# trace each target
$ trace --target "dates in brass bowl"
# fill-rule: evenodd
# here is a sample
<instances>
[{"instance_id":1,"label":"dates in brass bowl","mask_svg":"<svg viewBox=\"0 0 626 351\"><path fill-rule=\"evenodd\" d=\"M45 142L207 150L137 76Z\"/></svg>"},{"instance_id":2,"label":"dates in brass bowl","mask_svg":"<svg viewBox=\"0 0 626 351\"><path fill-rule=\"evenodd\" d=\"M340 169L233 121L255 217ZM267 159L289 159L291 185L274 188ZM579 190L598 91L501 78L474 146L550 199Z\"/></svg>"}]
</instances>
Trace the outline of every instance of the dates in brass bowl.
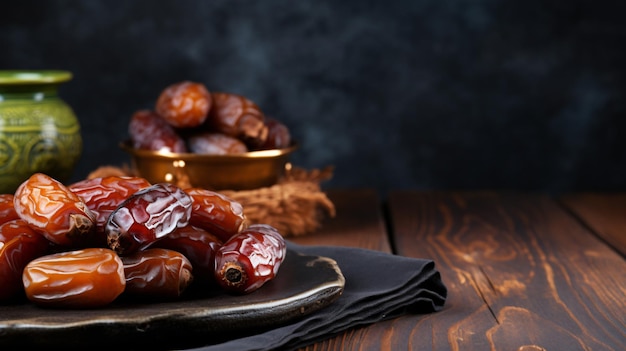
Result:
<instances>
[{"instance_id":1,"label":"dates in brass bowl","mask_svg":"<svg viewBox=\"0 0 626 351\"><path fill-rule=\"evenodd\" d=\"M132 166L140 176L145 178L152 183L165 182L182 185L188 184L195 187L200 187L213 190L250 190L274 185L284 173L291 154L297 149L297 142L286 148L255 151L234 155L206 155L191 153L173 153L136 149L131 146L130 141L121 142L120 147L131 155Z\"/></svg>"}]
</instances>

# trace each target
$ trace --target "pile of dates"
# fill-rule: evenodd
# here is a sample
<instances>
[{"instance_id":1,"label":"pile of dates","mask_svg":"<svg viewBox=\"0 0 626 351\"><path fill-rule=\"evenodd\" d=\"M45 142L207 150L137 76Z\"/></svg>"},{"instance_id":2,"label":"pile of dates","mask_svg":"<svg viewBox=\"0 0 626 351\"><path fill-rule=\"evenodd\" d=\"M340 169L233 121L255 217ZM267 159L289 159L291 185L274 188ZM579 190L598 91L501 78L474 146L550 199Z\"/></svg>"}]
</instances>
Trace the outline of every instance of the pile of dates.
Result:
<instances>
[{"instance_id":1,"label":"pile of dates","mask_svg":"<svg viewBox=\"0 0 626 351\"><path fill-rule=\"evenodd\" d=\"M209 91L204 84L191 81L182 81L167 86L158 96L154 109L144 109L135 111L131 117L128 130L132 147L139 149L177 153L190 153L216 155L245 153L251 151L286 148L292 143L289 128L279 120L266 116L255 103L243 96L231 93Z\"/></svg>"},{"instance_id":2,"label":"pile of dates","mask_svg":"<svg viewBox=\"0 0 626 351\"><path fill-rule=\"evenodd\" d=\"M286 241L274 227L264 224L247 224L241 204L219 193L201 188L181 188L168 183L151 184L145 178L130 176L111 176L81 180L68 186L43 173L35 173L20 185L14 194L0 194L0 304L24 296L36 305L57 308L94 308L106 306L122 296L154 301L180 298L190 286L240 295L253 292L275 277L286 255Z\"/></svg>"}]
</instances>

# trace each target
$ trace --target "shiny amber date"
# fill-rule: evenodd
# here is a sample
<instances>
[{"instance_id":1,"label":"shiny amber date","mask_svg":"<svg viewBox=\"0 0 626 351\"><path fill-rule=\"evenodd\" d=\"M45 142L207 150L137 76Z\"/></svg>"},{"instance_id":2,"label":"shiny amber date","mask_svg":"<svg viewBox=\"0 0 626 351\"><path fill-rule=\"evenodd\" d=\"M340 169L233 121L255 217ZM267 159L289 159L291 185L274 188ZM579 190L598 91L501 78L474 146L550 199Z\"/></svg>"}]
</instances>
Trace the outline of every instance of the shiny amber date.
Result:
<instances>
[{"instance_id":1,"label":"shiny amber date","mask_svg":"<svg viewBox=\"0 0 626 351\"><path fill-rule=\"evenodd\" d=\"M187 128L196 127L200 125L205 121L212 106L212 98L210 93L205 86L201 83L189 81L182 81L168 86L162 91L157 100L155 108L156 112L167 122L171 125L177 128Z\"/></svg>"},{"instance_id":2,"label":"shiny amber date","mask_svg":"<svg viewBox=\"0 0 626 351\"><path fill-rule=\"evenodd\" d=\"M158 183L134 193L118 206L110 215L105 228L108 246L120 255L126 255L147 247L157 240L164 237L172 232L178 227L186 226L189 222L192 209L192 200L190 196L177 186L167 183Z\"/></svg>"},{"instance_id":3,"label":"shiny amber date","mask_svg":"<svg viewBox=\"0 0 626 351\"><path fill-rule=\"evenodd\" d=\"M34 259L44 255L48 252L49 241L40 234L35 232L27 223L20 219L13 219L0 225L0 301L12 298L23 292L22 273L25 266Z\"/></svg>"},{"instance_id":4,"label":"shiny amber date","mask_svg":"<svg viewBox=\"0 0 626 351\"><path fill-rule=\"evenodd\" d=\"M59 181L43 173L35 173L18 187L14 196L14 207L20 218L27 222L34 230L40 233L53 243L63 246L80 246L85 244L90 238L95 225L96 216L89 209L82 199Z\"/></svg>"},{"instance_id":5,"label":"shiny amber date","mask_svg":"<svg viewBox=\"0 0 626 351\"><path fill-rule=\"evenodd\" d=\"M238 294L246 294L255 291L275 277L286 255L286 242L282 235L272 226L265 224L253 224L241 232L233 236L218 249L215 255L215 278L218 284L227 292Z\"/></svg>"},{"instance_id":6,"label":"shiny amber date","mask_svg":"<svg viewBox=\"0 0 626 351\"><path fill-rule=\"evenodd\" d=\"M87 248L78 250L55 253L39 257L28 263L24 269L22 278L26 296L31 302L41 306L60 308L94 308L106 306L114 301L124 290L126 283L122 259L116 253L109 249L103 248Z\"/></svg>"},{"instance_id":7,"label":"shiny amber date","mask_svg":"<svg viewBox=\"0 0 626 351\"><path fill-rule=\"evenodd\" d=\"M158 248L150 248L138 251L128 256L121 257L124 264L124 269L126 280L125 294L136 296L140 296L151 300L156 299L172 299L179 298L191 283L193 279L191 262L181 253L173 250Z\"/></svg>"},{"instance_id":8,"label":"shiny amber date","mask_svg":"<svg viewBox=\"0 0 626 351\"><path fill-rule=\"evenodd\" d=\"M193 201L190 222L191 225L202 228L215 235L222 241L226 241L233 235L237 233L246 227L248 223L243 212L243 207L239 202L235 201L220 193L206 189L196 187L185 189L186 193L190 195Z\"/></svg>"}]
</instances>

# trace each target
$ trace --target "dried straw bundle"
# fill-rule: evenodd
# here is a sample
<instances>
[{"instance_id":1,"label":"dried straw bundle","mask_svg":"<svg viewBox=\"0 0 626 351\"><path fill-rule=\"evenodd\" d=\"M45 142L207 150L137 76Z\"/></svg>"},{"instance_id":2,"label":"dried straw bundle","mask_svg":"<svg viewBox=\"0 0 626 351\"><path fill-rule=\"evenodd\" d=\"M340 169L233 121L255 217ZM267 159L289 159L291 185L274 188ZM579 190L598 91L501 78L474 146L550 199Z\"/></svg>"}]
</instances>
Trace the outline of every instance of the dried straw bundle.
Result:
<instances>
[{"instance_id":1,"label":"dried straw bundle","mask_svg":"<svg viewBox=\"0 0 626 351\"><path fill-rule=\"evenodd\" d=\"M320 227L323 219L327 216L335 217L335 208L332 202L321 189L320 183L332 177L332 166L320 171L316 169L309 171L297 168L288 168L285 177L275 185L268 187L251 190L233 191L220 191L225 195L242 204L244 209L244 213L250 223L265 223L273 226L286 236L297 236L306 234L314 231Z\"/></svg>"}]
</instances>

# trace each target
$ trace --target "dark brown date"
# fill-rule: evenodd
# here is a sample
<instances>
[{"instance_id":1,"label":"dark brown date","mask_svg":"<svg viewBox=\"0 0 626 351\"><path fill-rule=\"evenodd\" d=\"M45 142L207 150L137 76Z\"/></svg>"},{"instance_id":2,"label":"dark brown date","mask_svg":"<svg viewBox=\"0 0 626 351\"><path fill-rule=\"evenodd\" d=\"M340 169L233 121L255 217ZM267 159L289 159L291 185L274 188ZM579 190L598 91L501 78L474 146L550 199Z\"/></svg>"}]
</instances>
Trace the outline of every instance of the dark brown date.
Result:
<instances>
[{"instance_id":1,"label":"dark brown date","mask_svg":"<svg viewBox=\"0 0 626 351\"><path fill-rule=\"evenodd\" d=\"M14 194L0 194L0 224L7 222L11 220L19 218L19 216L15 210L14 205Z\"/></svg>"},{"instance_id":2,"label":"dark brown date","mask_svg":"<svg viewBox=\"0 0 626 351\"><path fill-rule=\"evenodd\" d=\"M203 133L200 133L189 136L187 140L189 150L194 153L200 154L215 155L241 154L246 153L248 149L245 143L238 139L224 134L207 132Z\"/></svg>"},{"instance_id":3,"label":"dark brown date","mask_svg":"<svg viewBox=\"0 0 626 351\"><path fill-rule=\"evenodd\" d=\"M264 224L253 224L241 232L233 236L218 249L215 255L215 278L218 284L227 292L238 294L246 294L256 290L275 277L286 255L286 243L284 238L274 227Z\"/></svg>"},{"instance_id":4,"label":"dark brown date","mask_svg":"<svg viewBox=\"0 0 626 351\"><path fill-rule=\"evenodd\" d=\"M48 252L50 242L40 234L36 232L24 221L20 219L13 219L0 225L0 301L12 298L23 292L22 273L25 266L34 259L44 255Z\"/></svg>"},{"instance_id":5,"label":"dark brown date","mask_svg":"<svg viewBox=\"0 0 626 351\"><path fill-rule=\"evenodd\" d=\"M178 227L186 226L190 219L192 208L192 198L180 188L174 185L166 183L158 183L137 191L121 203L111 214L105 226L108 246L120 255L126 255L147 247L155 241L171 233Z\"/></svg>"},{"instance_id":6,"label":"dark brown date","mask_svg":"<svg viewBox=\"0 0 626 351\"><path fill-rule=\"evenodd\" d=\"M196 127L202 124L206 119L211 108L212 104L211 94L202 83L187 81L182 81L168 86L162 91L157 100L155 108L156 112L166 121L171 125L178 128L187 128Z\"/></svg>"},{"instance_id":7,"label":"dark brown date","mask_svg":"<svg viewBox=\"0 0 626 351\"><path fill-rule=\"evenodd\" d=\"M175 153L183 153L187 152L187 148L184 139L177 133L175 129L155 112L150 110L138 110L131 117L128 130L131 140L132 146L137 149L142 149L156 151L163 151Z\"/></svg>"},{"instance_id":8,"label":"dark brown date","mask_svg":"<svg viewBox=\"0 0 626 351\"><path fill-rule=\"evenodd\" d=\"M268 136L266 140L259 148L263 150L268 149L280 149L288 147L291 145L291 136L290 131L286 125L276 119L272 118L266 118L265 123L268 128Z\"/></svg>"},{"instance_id":9,"label":"dark brown date","mask_svg":"<svg viewBox=\"0 0 626 351\"><path fill-rule=\"evenodd\" d=\"M110 215L120 204L137 191L152 185L145 179L141 177L127 176L107 176L83 180L71 184L67 187L81 198L87 206L96 216L96 222L97 240L93 245L102 246L106 244L106 238L104 234L104 229L107 221Z\"/></svg>"},{"instance_id":10,"label":"dark brown date","mask_svg":"<svg viewBox=\"0 0 626 351\"><path fill-rule=\"evenodd\" d=\"M192 270L193 268L191 263L182 253L172 250L157 248L149 248L144 250L138 251L131 255L122 257L126 281L126 286L124 294L143 297L151 300L156 299L174 299L180 297L193 280Z\"/></svg>"},{"instance_id":11,"label":"dark brown date","mask_svg":"<svg viewBox=\"0 0 626 351\"><path fill-rule=\"evenodd\" d=\"M188 258L192 265L194 278L194 285L200 285L205 286L210 285L214 285L214 266L215 251L222 245L222 241L214 235L203 229L188 224L187 226L178 228L175 231L161 239L157 240L150 248L161 248L173 250L181 253Z\"/></svg>"},{"instance_id":12,"label":"dark brown date","mask_svg":"<svg viewBox=\"0 0 626 351\"><path fill-rule=\"evenodd\" d=\"M202 228L215 235L223 242L246 227L248 223L243 212L243 207L239 202L235 201L220 193L202 188L189 188L184 190L191 196L193 202L191 215L190 224L200 228Z\"/></svg>"},{"instance_id":13,"label":"dark brown date","mask_svg":"<svg viewBox=\"0 0 626 351\"><path fill-rule=\"evenodd\" d=\"M207 120L208 126L214 131L228 135L237 138L241 140L252 149L257 148L265 142L268 134L268 129L265 123L265 116L257 105L250 100L242 96L230 93L212 92L213 100L213 106Z\"/></svg>"}]
</instances>

